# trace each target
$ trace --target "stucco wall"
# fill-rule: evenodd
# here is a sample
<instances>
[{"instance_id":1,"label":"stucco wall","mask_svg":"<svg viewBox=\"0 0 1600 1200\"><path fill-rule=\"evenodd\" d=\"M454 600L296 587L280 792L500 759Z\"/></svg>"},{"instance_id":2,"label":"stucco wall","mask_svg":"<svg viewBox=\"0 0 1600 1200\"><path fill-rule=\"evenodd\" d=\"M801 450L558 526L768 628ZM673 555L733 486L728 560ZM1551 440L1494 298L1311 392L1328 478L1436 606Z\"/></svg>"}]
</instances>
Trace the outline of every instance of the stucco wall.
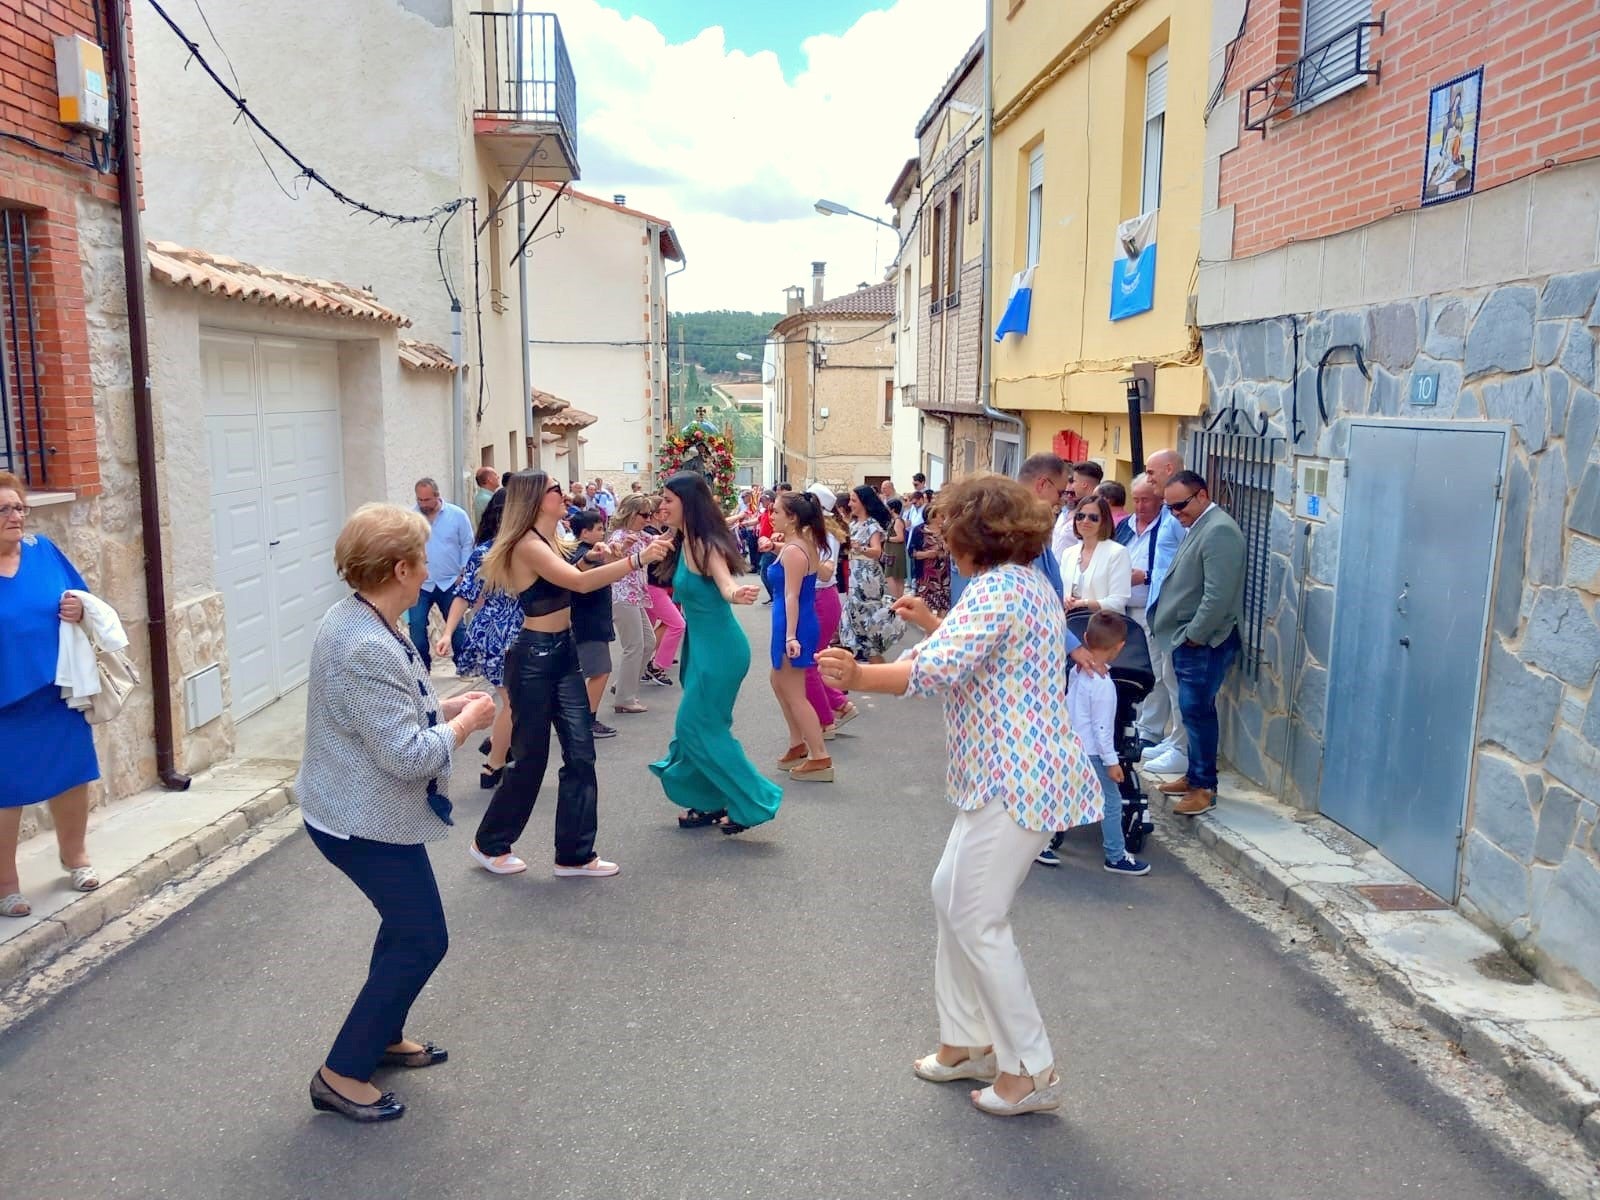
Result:
<instances>
[{"instance_id":1,"label":"stucco wall","mask_svg":"<svg viewBox=\"0 0 1600 1200\"><path fill-rule=\"evenodd\" d=\"M1026 3L1009 16L1006 0L991 0L995 7L994 64L996 95L991 313L1004 310L1013 276L1026 258L1029 154L1044 145L1044 210L1040 259L1033 283L1032 329L1026 336L1011 336L993 349L993 405L1003 409L1093 413L1096 425L1126 426L1124 379L1130 361L1157 362L1156 413L1193 416L1204 402L1204 379L1188 307L1199 249L1208 59L1211 36L1210 4L1152 0L1132 6L1101 30L1091 49L1056 75L1045 69L1082 40L1106 6L1075 0L1054 4ZM1139 213L1146 61L1163 44L1170 50L1154 310L1113 323L1109 315L1116 226Z\"/></svg>"},{"instance_id":2,"label":"stucco wall","mask_svg":"<svg viewBox=\"0 0 1600 1200\"><path fill-rule=\"evenodd\" d=\"M647 222L605 206L570 197L561 200L532 248L533 300L533 374L536 387L555 394L600 418L584 430L583 462L586 473L624 480L623 462L649 463L651 395L650 317L652 262L660 253L646 234ZM563 341L629 343L622 345L551 345ZM551 230L560 230L560 237L542 237ZM680 411L678 425L689 418Z\"/></svg>"},{"instance_id":3,"label":"stucco wall","mask_svg":"<svg viewBox=\"0 0 1600 1200\"><path fill-rule=\"evenodd\" d=\"M469 99L456 83L456 30L438 19L447 14L389 0L340 0L335 20L328 5L318 0L282 0L273 4L241 3L208 6L207 15L239 78L242 93L269 127L332 183L366 203L401 213L422 213L463 194L462 121ZM150 19L135 24L135 51L139 66L146 235L269 267L366 286L414 321L416 336L448 346L450 330L449 304L435 255L436 231L418 226L395 227L355 214L296 175L296 169L263 142L282 187L275 183L238 115L201 69L186 66L189 53L162 21ZM459 244L446 240L460 289ZM198 28L208 60L223 58ZM179 20L198 26L193 11ZM425 84L430 101L417 102Z\"/></svg>"}]
</instances>

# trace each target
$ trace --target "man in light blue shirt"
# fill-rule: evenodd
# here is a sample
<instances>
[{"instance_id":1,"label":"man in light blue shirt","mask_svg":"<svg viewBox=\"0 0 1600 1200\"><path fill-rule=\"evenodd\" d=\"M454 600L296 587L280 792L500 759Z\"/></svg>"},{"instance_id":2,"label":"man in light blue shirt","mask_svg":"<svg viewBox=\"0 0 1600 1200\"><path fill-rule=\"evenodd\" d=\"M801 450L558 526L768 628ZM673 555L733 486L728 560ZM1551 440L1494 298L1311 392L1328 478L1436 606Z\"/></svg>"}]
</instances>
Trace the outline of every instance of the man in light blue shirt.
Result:
<instances>
[{"instance_id":1,"label":"man in light blue shirt","mask_svg":"<svg viewBox=\"0 0 1600 1200\"><path fill-rule=\"evenodd\" d=\"M1170 729L1160 741L1146 750L1143 762L1145 768L1156 774L1183 774L1188 768L1186 729L1180 715L1177 692L1177 682L1172 669L1170 651L1164 651L1157 646L1155 639L1150 639L1150 653L1157 687L1167 691ZM1156 535L1155 555L1146 605L1147 624L1157 605L1162 584L1188 530L1177 519L1162 519ZM1161 450L1149 457L1146 472L1160 496L1176 473L1183 469L1183 460L1175 450Z\"/></svg>"},{"instance_id":2,"label":"man in light blue shirt","mask_svg":"<svg viewBox=\"0 0 1600 1200\"><path fill-rule=\"evenodd\" d=\"M429 613L436 607L446 619L463 570L474 548L474 535L470 519L462 508L442 500L437 483L426 476L415 484L416 509L429 521L432 528L426 551L428 577L422 588L418 602L408 613L409 634L426 668L431 670L431 647L428 631ZM465 644L465 629L459 625L452 635L452 655L458 655Z\"/></svg>"}]
</instances>

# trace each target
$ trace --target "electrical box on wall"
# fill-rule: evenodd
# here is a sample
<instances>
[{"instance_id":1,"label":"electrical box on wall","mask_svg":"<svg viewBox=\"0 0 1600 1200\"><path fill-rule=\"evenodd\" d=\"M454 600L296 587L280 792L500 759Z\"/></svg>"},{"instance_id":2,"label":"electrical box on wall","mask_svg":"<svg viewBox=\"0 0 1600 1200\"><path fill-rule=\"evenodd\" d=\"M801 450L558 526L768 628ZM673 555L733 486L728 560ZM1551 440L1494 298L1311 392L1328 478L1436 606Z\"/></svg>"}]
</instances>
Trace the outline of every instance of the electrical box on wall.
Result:
<instances>
[{"instance_id":1,"label":"electrical box on wall","mask_svg":"<svg viewBox=\"0 0 1600 1200\"><path fill-rule=\"evenodd\" d=\"M103 133L109 132L109 103L107 93L105 59L103 49L92 40L79 35L59 36L54 39L58 93L59 116L62 123L77 129Z\"/></svg>"},{"instance_id":2,"label":"electrical box on wall","mask_svg":"<svg viewBox=\"0 0 1600 1200\"><path fill-rule=\"evenodd\" d=\"M219 665L213 665L185 678L184 682L186 729L192 731L220 717L223 711L223 694L221 670Z\"/></svg>"},{"instance_id":3,"label":"electrical box on wall","mask_svg":"<svg viewBox=\"0 0 1600 1200\"><path fill-rule=\"evenodd\" d=\"M1330 468L1327 460L1311 459L1299 459L1297 467L1297 485L1295 495L1295 511L1297 517L1315 520L1325 520L1330 481Z\"/></svg>"}]
</instances>

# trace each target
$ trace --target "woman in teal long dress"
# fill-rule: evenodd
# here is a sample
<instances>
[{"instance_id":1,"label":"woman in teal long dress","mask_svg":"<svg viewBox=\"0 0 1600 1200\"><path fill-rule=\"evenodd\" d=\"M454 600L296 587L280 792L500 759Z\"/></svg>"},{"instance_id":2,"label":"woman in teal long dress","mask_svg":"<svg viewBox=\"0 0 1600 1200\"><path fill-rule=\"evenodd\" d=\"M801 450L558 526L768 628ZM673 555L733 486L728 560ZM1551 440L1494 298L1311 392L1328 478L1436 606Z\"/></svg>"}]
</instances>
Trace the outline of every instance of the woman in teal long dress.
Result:
<instances>
[{"instance_id":1,"label":"woman in teal long dress","mask_svg":"<svg viewBox=\"0 0 1600 1200\"><path fill-rule=\"evenodd\" d=\"M734 705L750 663L749 643L732 610L734 604L752 605L760 589L734 583L742 563L739 549L701 474L685 471L666 481L662 507L669 524L679 532L678 560L673 577L673 593L686 618L687 634L681 653L680 681L683 689L667 757L650 765L671 801L687 811L678 820L682 828L717 826L726 834L736 834L773 819L782 800L781 788L757 770L731 732Z\"/></svg>"}]
</instances>

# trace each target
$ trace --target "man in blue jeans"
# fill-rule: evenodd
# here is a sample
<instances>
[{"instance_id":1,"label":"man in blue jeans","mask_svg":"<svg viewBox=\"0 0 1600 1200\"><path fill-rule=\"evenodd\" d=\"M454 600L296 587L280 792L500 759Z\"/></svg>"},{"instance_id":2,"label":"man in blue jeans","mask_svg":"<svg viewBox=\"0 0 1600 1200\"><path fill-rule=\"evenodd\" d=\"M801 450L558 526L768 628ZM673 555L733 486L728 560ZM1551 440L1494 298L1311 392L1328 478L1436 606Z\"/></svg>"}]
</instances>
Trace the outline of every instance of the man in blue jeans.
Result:
<instances>
[{"instance_id":1,"label":"man in blue jeans","mask_svg":"<svg viewBox=\"0 0 1600 1200\"><path fill-rule=\"evenodd\" d=\"M1241 647L1240 627L1244 592L1245 544L1241 530L1228 514L1212 503L1204 478L1186 469L1175 474L1164 489L1165 508L1187 531L1148 613L1151 635L1161 648L1170 651L1182 720L1188 735L1188 768L1185 778L1161 785L1162 793L1184 797L1172 809L1180 815L1197 816L1215 806L1220 726L1215 699Z\"/></svg>"},{"instance_id":2,"label":"man in blue jeans","mask_svg":"<svg viewBox=\"0 0 1600 1200\"><path fill-rule=\"evenodd\" d=\"M407 612L411 641L419 653L425 668L431 670L431 642L428 636L429 612L436 607L446 619L462 572L474 548L472 525L466 512L456 505L443 501L435 480L425 477L415 484L416 509L427 518L433 528L427 546L428 576L416 605ZM452 653L458 656L465 643L464 621L452 633Z\"/></svg>"}]
</instances>

